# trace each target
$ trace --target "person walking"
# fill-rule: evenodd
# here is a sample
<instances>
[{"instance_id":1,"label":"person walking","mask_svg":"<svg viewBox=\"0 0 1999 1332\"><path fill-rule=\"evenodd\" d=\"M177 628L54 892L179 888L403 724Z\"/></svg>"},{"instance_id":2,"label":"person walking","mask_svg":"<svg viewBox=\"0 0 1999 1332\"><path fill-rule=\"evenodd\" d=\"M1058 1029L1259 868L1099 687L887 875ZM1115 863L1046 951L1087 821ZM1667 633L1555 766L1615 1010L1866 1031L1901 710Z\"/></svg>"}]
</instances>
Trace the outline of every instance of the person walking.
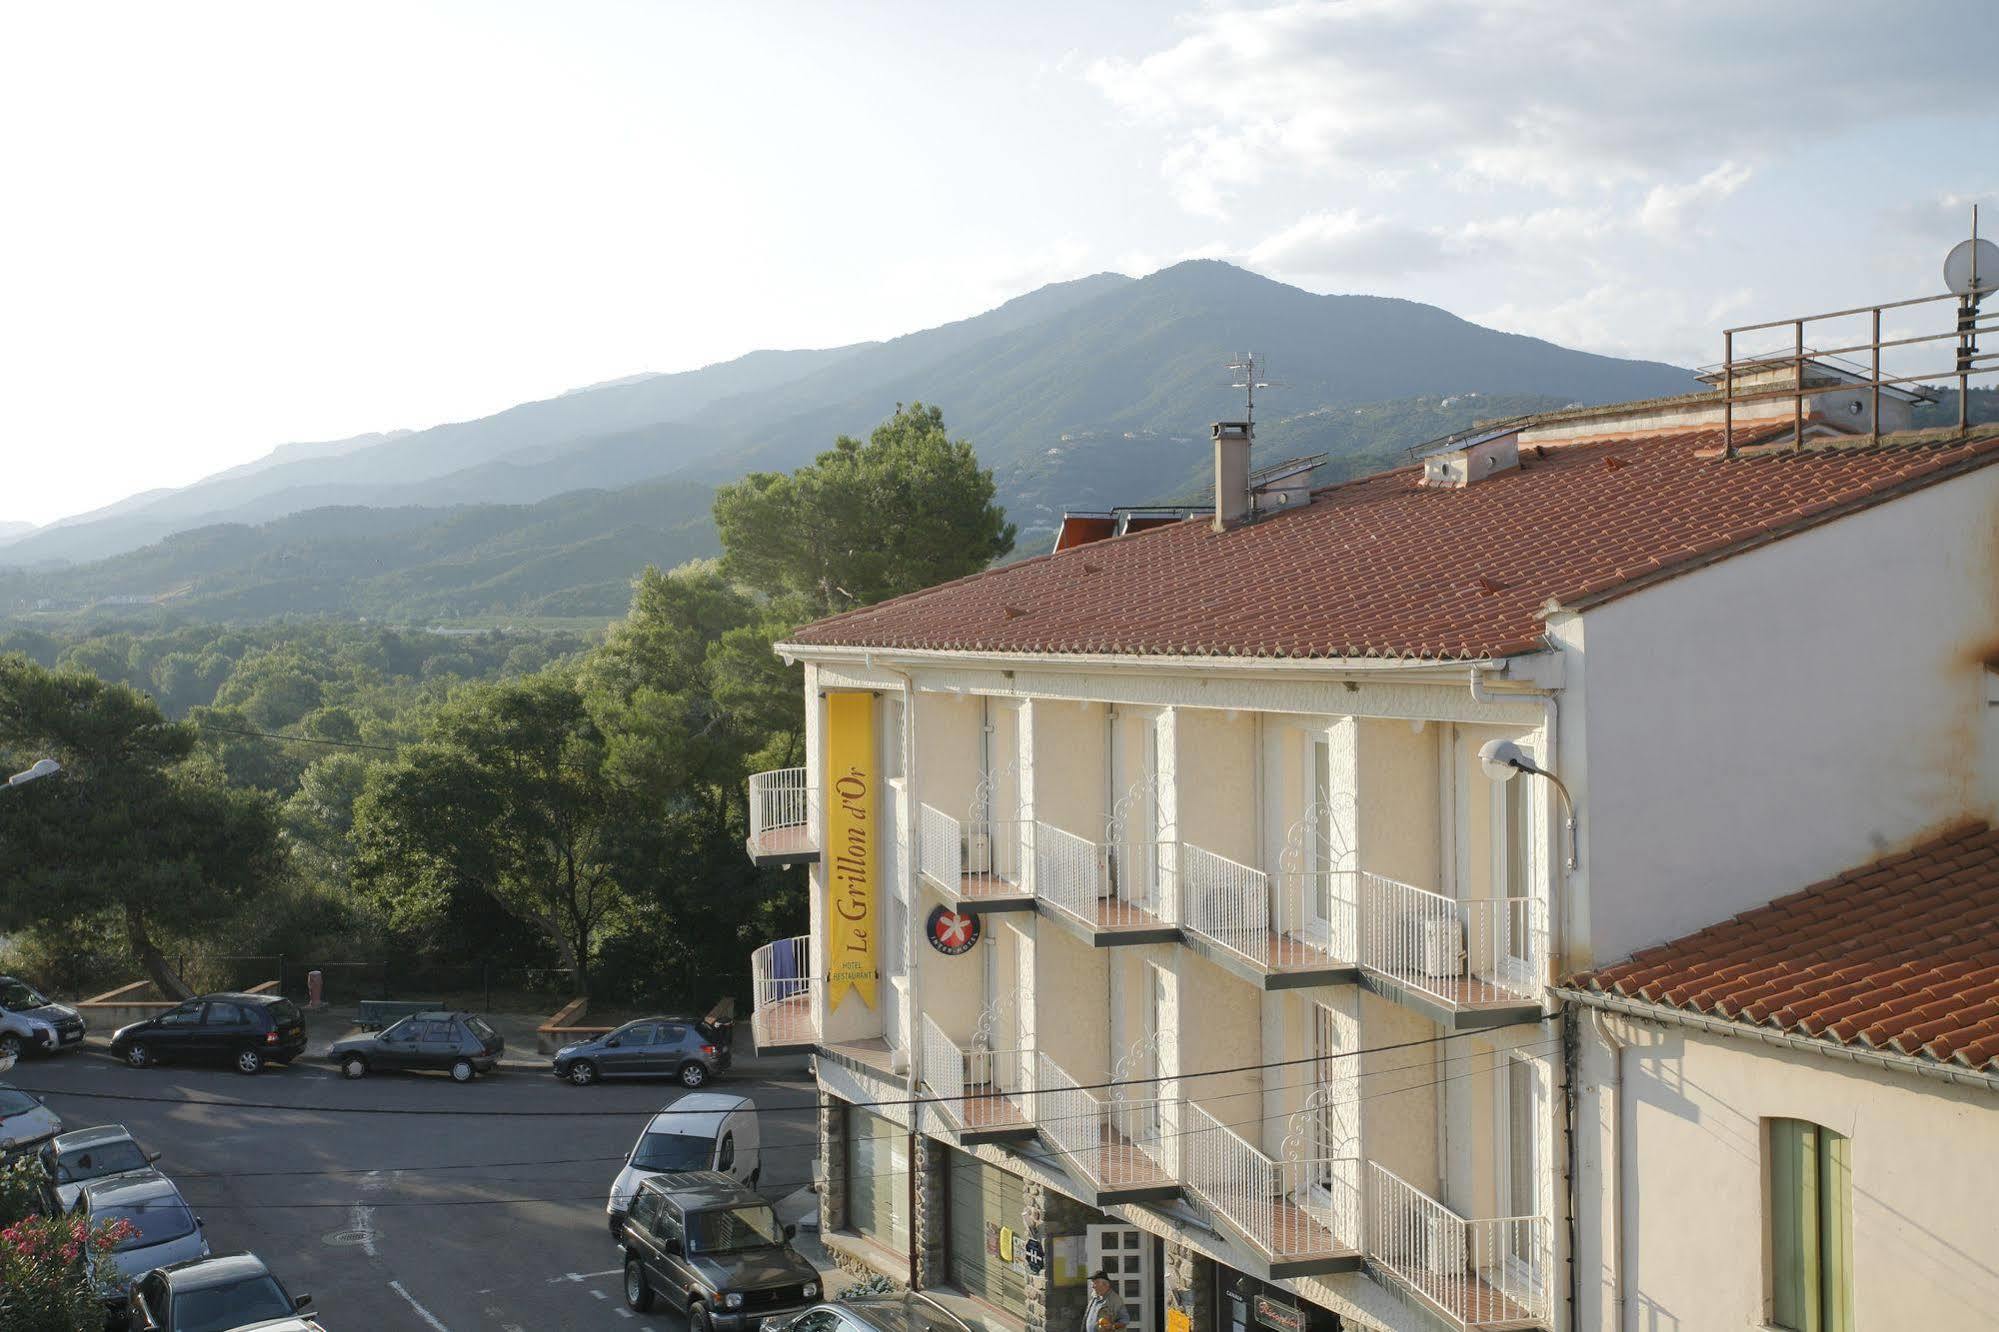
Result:
<instances>
[{"instance_id":1,"label":"person walking","mask_svg":"<svg viewBox=\"0 0 1999 1332\"><path fill-rule=\"evenodd\" d=\"M1091 1294L1084 1313L1082 1332L1128 1332L1130 1324L1128 1311L1122 1299L1118 1294L1107 1271L1099 1268L1090 1278Z\"/></svg>"}]
</instances>

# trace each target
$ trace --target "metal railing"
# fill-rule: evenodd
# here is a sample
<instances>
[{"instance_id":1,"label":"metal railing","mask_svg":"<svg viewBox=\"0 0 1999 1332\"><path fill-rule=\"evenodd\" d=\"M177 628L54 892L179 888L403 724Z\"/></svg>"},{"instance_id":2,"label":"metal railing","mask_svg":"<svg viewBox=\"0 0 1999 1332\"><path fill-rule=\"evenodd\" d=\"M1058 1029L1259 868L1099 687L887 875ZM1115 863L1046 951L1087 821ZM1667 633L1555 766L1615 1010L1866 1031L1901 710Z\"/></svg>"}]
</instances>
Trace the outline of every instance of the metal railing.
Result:
<instances>
[{"instance_id":1,"label":"metal railing","mask_svg":"<svg viewBox=\"0 0 1999 1332\"><path fill-rule=\"evenodd\" d=\"M1549 1217L1524 1216L1468 1221L1378 1164L1368 1162L1365 1256L1467 1329L1545 1324L1551 1315L1552 1226Z\"/></svg>"},{"instance_id":2,"label":"metal railing","mask_svg":"<svg viewBox=\"0 0 1999 1332\"><path fill-rule=\"evenodd\" d=\"M960 821L926 803L919 809L920 873L950 894L960 890L963 871L963 841Z\"/></svg>"},{"instance_id":3,"label":"metal railing","mask_svg":"<svg viewBox=\"0 0 1999 1332\"><path fill-rule=\"evenodd\" d=\"M1022 884L1021 867L1024 822L1019 820L992 820L963 822L926 803L919 808L920 872L949 893L959 893L966 874L1017 886Z\"/></svg>"},{"instance_id":4,"label":"metal railing","mask_svg":"<svg viewBox=\"0 0 1999 1332\"><path fill-rule=\"evenodd\" d=\"M775 842L769 835L788 833L799 848L814 847L818 792L807 783L807 770L801 766L752 774L749 778L749 813L751 849L753 853Z\"/></svg>"},{"instance_id":5,"label":"metal railing","mask_svg":"<svg viewBox=\"0 0 1999 1332\"><path fill-rule=\"evenodd\" d=\"M1036 822L1034 881L1036 896L1093 926L1113 917L1103 903L1163 920L1165 899L1163 843L1129 841L1119 842L1094 842L1043 822Z\"/></svg>"},{"instance_id":6,"label":"metal railing","mask_svg":"<svg viewBox=\"0 0 1999 1332\"><path fill-rule=\"evenodd\" d=\"M1008 1117L996 1102L1011 1103L1023 1123L1031 1117L1031 1093L1026 1086L1029 1052L1021 1050L987 1050L975 1044L968 1049L950 1038L930 1015L921 1018L922 1077L938 1100L937 1108L959 1127L986 1127Z\"/></svg>"},{"instance_id":7,"label":"metal railing","mask_svg":"<svg viewBox=\"0 0 1999 1332\"><path fill-rule=\"evenodd\" d=\"M1081 1086L1044 1053L1036 1058L1035 1123L1083 1175L1105 1189L1170 1182L1175 1176L1168 1146L1177 1141L1173 1112L1179 1104L1164 1098L1103 1100Z\"/></svg>"},{"instance_id":8,"label":"metal railing","mask_svg":"<svg viewBox=\"0 0 1999 1332\"><path fill-rule=\"evenodd\" d=\"M1361 965L1404 986L1458 1007L1513 1003L1539 998L1547 955L1544 905L1534 897L1459 900L1366 872L1360 875Z\"/></svg>"},{"instance_id":9,"label":"metal railing","mask_svg":"<svg viewBox=\"0 0 1999 1332\"><path fill-rule=\"evenodd\" d=\"M1358 875L1355 871L1282 871L1273 876L1184 841L1178 848L1178 924L1262 968L1279 970L1352 963L1356 958Z\"/></svg>"},{"instance_id":10,"label":"metal railing","mask_svg":"<svg viewBox=\"0 0 1999 1332\"><path fill-rule=\"evenodd\" d=\"M1358 1160L1326 1158L1304 1160L1272 1159L1203 1108L1189 1103L1181 1108L1185 1186L1230 1221L1275 1260L1296 1260L1360 1252L1361 1238Z\"/></svg>"},{"instance_id":11,"label":"metal railing","mask_svg":"<svg viewBox=\"0 0 1999 1332\"><path fill-rule=\"evenodd\" d=\"M818 981L811 968L811 935L802 935L762 945L752 953L752 1028L758 1048L816 1042L818 1033L817 1003Z\"/></svg>"}]
</instances>

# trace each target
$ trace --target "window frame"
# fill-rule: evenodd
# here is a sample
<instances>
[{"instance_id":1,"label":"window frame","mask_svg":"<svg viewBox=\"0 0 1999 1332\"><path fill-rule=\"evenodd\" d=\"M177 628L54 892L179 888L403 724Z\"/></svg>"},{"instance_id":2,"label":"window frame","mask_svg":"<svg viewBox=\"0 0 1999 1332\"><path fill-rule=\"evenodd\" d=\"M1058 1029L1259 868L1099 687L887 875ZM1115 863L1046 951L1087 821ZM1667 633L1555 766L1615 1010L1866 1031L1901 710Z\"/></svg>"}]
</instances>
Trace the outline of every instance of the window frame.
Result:
<instances>
[{"instance_id":1,"label":"window frame","mask_svg":"<svg viewBox=\"0 0 1999 1332\"><path fill-rule=\"evenodd\" d=\"M1764 1119L1763 1245L1765 1256L1765 1319L1768 1326L1786 1332L1853 1332L1853 1236L1851 1138L1815 1121L1786 1117Z\"/></svg>"}]
</instances>

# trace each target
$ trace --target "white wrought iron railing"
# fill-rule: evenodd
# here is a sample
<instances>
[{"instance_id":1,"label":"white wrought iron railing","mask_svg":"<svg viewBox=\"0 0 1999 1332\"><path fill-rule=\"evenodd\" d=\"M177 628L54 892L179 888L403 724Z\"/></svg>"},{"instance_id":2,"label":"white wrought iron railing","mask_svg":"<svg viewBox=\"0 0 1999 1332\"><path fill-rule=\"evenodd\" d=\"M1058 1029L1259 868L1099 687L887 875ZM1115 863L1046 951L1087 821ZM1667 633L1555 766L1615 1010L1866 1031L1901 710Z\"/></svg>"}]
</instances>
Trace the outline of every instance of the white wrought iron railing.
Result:
<instances>
[{"instance_id":1,"label":"white wrought iron railing","mask_svg":"<svg viewBox=\"0 0 1999 1332\"><path fill-rule=\"evenodd\" d=\"M919 871L928 879L947 892L956 893L960 889L963 870L963 849L962 828L959 820L926 803L921 805L919 813L920 851Z\"/></svg>"},{"instance_id":2,"label":"white wrought iron railing","mask_svg":"<svg viewBox=\"0 0 1999 1332\"><path fill-rule=\"evenodd\" d=\"M1298 1260L1356 1253L1361 1249L1359 1161L1329 1158L1297 1160L1271 1158L1202 1107L1188 1103L1181 1108L1184 1185L1236 1226L1275 1260Z\"/></svg>"},{"instance_id":3,"label":"white wrought iron railing","mask_svg":"<svg viewBox=\"0 0 1999 1332\"><path fill-rule=\"evenodd\" d=\"M1132 912L1156 919L1166 919L1163 842L1094 842L1043 822L1035 823L1034 885L1036 896L1092 925L1103 923L1138 923Z\"/></svg>"},{"instance_id":4,"label":"white wrought iron railing","mask_svg":"<svg viewBox=\"0 0 1999 1332\"><path fill-rule=\"evenodd\" d=\"M1177 1102L1158 1097L1104 1099L1083 1088L1046 1054L1036 1058L1035 1123L1081 1173L1101 1187L1112 1188L1165 1183L1175 1178L1169 1148L1177 1139Z\"/></svg>"},{"instance_id":5,"label":"white wrought iron railing","mask_svg":"<svg viewBox=\"0 0 1999 1332\"><path fill-rule=\"evenodd\" d=\"M1359 874L1354 871L1280 871L1272 876L1184 841L1178 854L1178 924L1263 969L1279 970L1352 965L1356 959Z\"/></svg>"},{"instance_id":6,"label":"white wrought iron railing","mask_svg":"<svg viewBox=\"0 0 1999 1332\"><path fill-rule=\"evenodd\" d=\"M811 966L811 935L801 935L761 946L752 953L752 1029L759 1048L817 1041L816 995L819 988Z\"/></svg>"},{"instance_id":7,"label":"white wrought iron railing","mask_svg":"<svg viewBox=\"0 0 1999 1332\"><path fill-rule=\"evenodd\" d=\"M1551 1314L1552 1223L1548 1217L1524 1216L1477 1220L1465 1219L1375 1162L1367 1164L1366 1256L1465 1328L1500 1328L1547 1322Z\"/></svg>"},{"instance_id":8,"label":"white wrought iron railing","mask_svg":"<svg viewBox=\"0 0 1999 1332\"><path fill-rule=\"evenodd\" d=\"M818 794L807 782L807 770L801 766L752 774L749 779L750 846L753 854L763 851L812 847ZM777 846L778 841L787 842L786 846ZM773 834L789 835L773 838Z\"/></svg>"},{"instance_id":9,"label":"white wrought iron railing","mask_svg":"<svg viewBox=\"0 0 1999 1332\"><path fill-rule=\"evenodd\" d=\"M1460 1007L1516 1002L1538 998L1545 968L1547 941L1544 905L1535 898L1456 899L1372 874L1361 875L1361 965L1408 987Z\"/></svg>"},{"instance_id":10,"label":"white wrought iron railing","mask_svg":"<svg viewBox=\"0 0 1999 1332\"><path fill-rule=\"evenodd\" d=\"M1027 1085L1029 1051L1020 1050L988 1050L975 1042L968 1048L951 1039L927 1013L922 1019L922 1077L938 1100L937 1108L959 1127L985 1127L1011 1117L1001 1106L1009 1104L1021 1123L1032 1117L1030 1095Z\"/></svg>"},{"instance_id":11,"label":"white wrought iron railing","mask_svg":"<svg viewBox=\"0 0 1999 1332\"><path fill-rule=\"evenodd\" d=\"M962 821L928 804L921 805L919 815L921 858L918 866L925 877L948 892L958 893L965 876L1019 886L1023 881L1020 873L1025 823L1020 820L986 820Z\"/></svg>"}]
</instances>

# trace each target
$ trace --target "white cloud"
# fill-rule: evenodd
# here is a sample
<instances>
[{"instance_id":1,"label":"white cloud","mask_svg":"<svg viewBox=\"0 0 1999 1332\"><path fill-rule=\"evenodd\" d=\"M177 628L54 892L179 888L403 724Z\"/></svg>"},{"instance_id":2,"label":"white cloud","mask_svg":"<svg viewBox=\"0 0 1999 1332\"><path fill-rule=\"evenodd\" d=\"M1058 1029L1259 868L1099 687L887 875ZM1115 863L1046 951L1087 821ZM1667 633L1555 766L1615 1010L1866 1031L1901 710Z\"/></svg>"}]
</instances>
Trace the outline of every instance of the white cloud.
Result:
<instances>
[{"instance_id":1,"label":"white cloud","mask_svg":"<svg viewBox=\"0 0 1999 1332\"><path fill-rule=\"evenodd\" d=\"M1464 252L1454 237L1440 229L1413 226L1382 215L1365 215L1354 209L1308 215L1252 247L1244 258L1256 268L1289 276L1339 279L1392 277L1438 268L1457 261Z\"/></svg>"},{"instance_id":2,"label":"white cloud","mask_svg":"<svg viewBox=\"0 0 1999 1332\"><path fill-rule=\"evenodd\" d=\"M1722 163L1695 181L1683 183L1662 183L1652 186L1639 209L1636 221L1639 228L1658 237L1675 239L1684 237L1711 205L1735 193L1754 173L1749 167L1731 161Z\"/></svg>"}]
</instances>

